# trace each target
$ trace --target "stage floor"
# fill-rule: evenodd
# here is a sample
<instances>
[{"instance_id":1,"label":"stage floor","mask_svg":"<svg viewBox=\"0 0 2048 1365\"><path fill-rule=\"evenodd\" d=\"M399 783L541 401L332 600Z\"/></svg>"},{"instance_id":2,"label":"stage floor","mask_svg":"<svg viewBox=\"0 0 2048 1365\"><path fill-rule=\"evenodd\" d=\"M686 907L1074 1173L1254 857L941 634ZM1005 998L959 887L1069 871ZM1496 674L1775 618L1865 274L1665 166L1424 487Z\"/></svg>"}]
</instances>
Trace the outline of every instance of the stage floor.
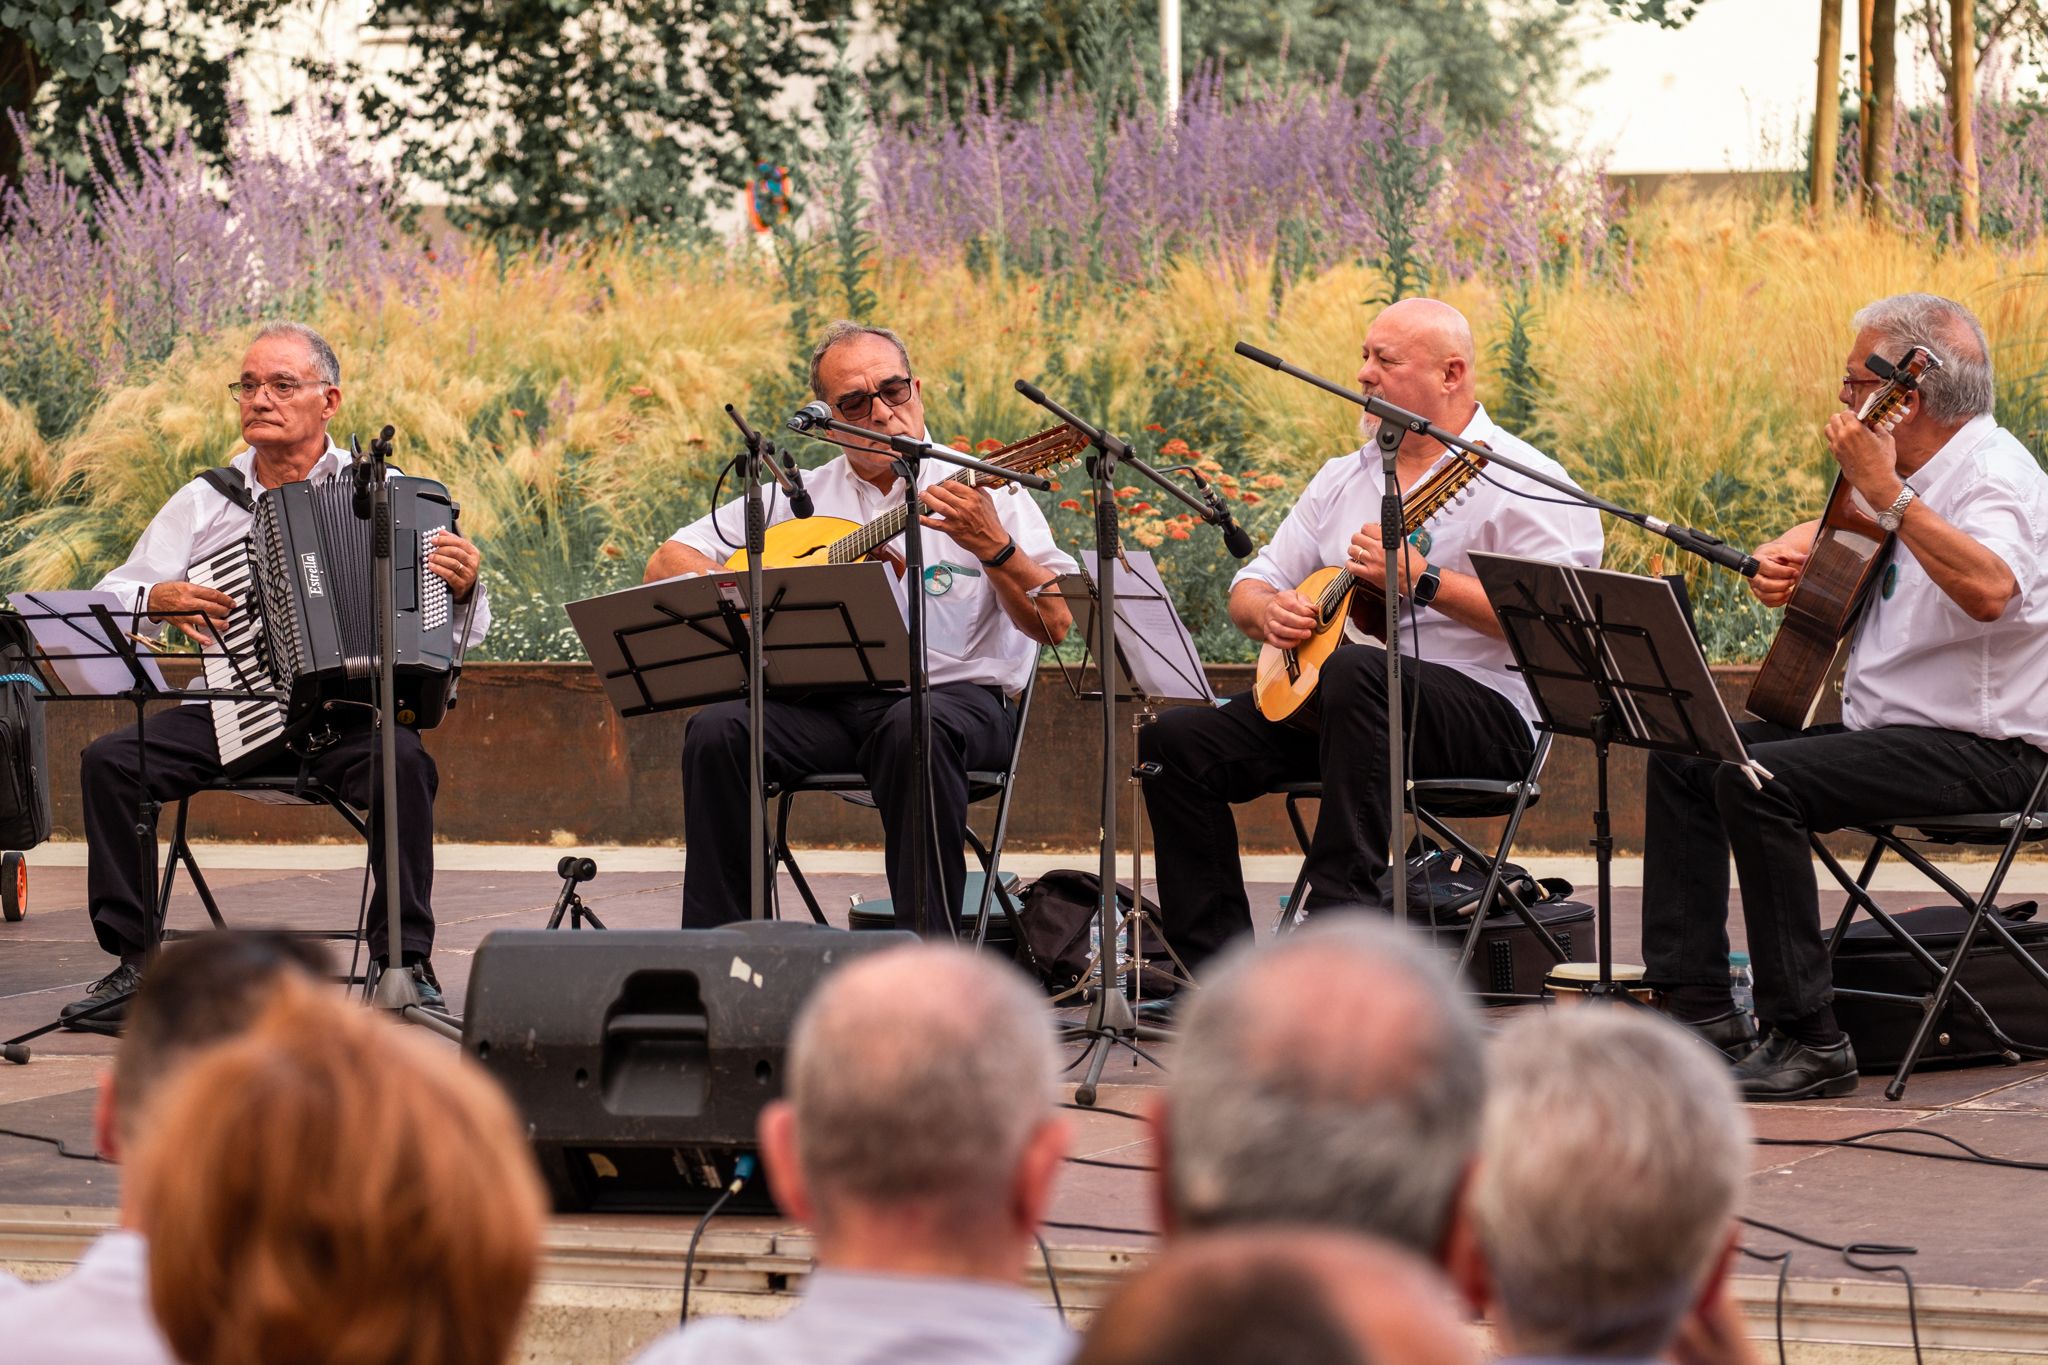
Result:
<instances>
[{"instance_id":1,"label":"stage floor","mask_svg":"<svg viewBox=\"0 0 2048 1365\"><path fill-rule=\"evenodd\" d=\"M1918 1290L1919 1334L1930 1359L2019 1360L2048 1356L2048 1191L2041 1172L1826 1147L1759 1145L1748 1207L1754 1218L1821 1242L1887 1247L1858 1259L1868 1266L1907 1266ZM613 1216L556 1220L547 1273L526 1338L529 1361L621 1360L674 1315L689 1223L676 1219ZM1896 1126L1919 1136L1885 1140L1948 1154L1947 1137L2004 1159L2048 1163L2048 1062L1919 1073L1900 1104L1887 1103L1874 1076L1849 1099L1751 1110L1760 1138L1782 1140L1834 1139ZM1744 1244L1768 1256L1791 1250L1783 1320L1792 1360L1908 1359L1907 1290L1897 1272L1858 1272L1836 1253L1756 1230ZM41 1024L108 967L85 922L83 870L74 850L52 849L34 859L30 917L0 927L0 1038ZM47 1143L0 1135L0 1267L37 1278L59 1272L116 1212L118 1168L63 1157ZM1069 1308L1091 1308L1118 1274L1152 1245L1149 1178L1140 1171L1069 1165L1050 1216L1051 1266ZM560 881L548 871L556 849L471 849L444 862L437 884L438 974L459 1010L475 946L493 929L542 927ZM330 850L203 849L209 877L231 921L299 927L352 922L361 877ZM62 1032L38 1040L29 1066L0 1066L0 1128L61 1138L74 1150L90 1151L93 1094L112 1041ZM716 1222L699 1252L699 1295L711 1311L772 1312L808 1263L803 1231L774 1219L732 1219ZM1124 1114L1142 1111L1164 1078L1158 1070L1121 1053L1107 1071L1099 1112L1075 1114L1075 1154L1142 1166L1152 1160L1142 1127ZM588 903L613 928L671 928L679 910L680 860L623 856L586 889ZM1777 1265L1746 1260L1740 1289L1758 1338L1775 1336ZM881 876L866 869L811 878L828 912L842 919L849 894L885 895ZM1617 890L1617 956L1630 959L1639 941L1639 891ZM1286 886L1279 860L1258 860L1252 901L1266 919ZM205 917L189 890L173 906L173 925L197 927ZM1907 889L1880 897L1894 907L1927 899ZM1030 864L1087 865L1086 856L1039 857ZM1157 1053L1171 1067L1171 1043Z\"/></svg>"}]
</instances>

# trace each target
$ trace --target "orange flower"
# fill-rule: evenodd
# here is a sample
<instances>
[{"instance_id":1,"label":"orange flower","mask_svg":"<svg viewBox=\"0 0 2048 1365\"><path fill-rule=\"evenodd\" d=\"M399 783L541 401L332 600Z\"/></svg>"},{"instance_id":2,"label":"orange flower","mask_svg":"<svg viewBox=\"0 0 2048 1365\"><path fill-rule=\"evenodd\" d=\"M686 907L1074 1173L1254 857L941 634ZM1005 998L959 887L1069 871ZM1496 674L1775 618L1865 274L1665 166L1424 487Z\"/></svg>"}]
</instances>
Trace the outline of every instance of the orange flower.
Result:
<instances>
[{"instance_id":1,"label":"orange flower","mask_svg":"<svg viewBox=\"0 0 2048 1365\"><path fill-rule=\"evenodd\" d=\"M1148 431L1157 432L1162 432L1166 429L1162 425L1155 423L1147 423L1144 429Z\"/></svg>"},{"instance_id":2,"label":"orange flower","mask_svg":"<svg viewBox=\"0 0 2048 1365\"><path fill-rule=\"evenodd\" d=\"M1168 527L1167 532L1168 537L1175 540L1186 540L1190 539L1190 533L1186 526L1181 524L1175 524Z\"/></svg>"},{"instance_id":3,"label":"orange flower","mask_svg":"<svg viewBox=\"0 0 2048 1365\"><path fill-rule=\"evenodd\" d=\"M1050 491L1062 491L1062 482L1057 479L1049 479Z\"/></svg>"},{"instance_id":4,"label":"orange flower","mask_svg":"<svg viewBox=\"0 0 2048 1365\"><path fill-rule=\"evenodd\" d=\"M1286 481L1284 477L1277 474L1263 474L1256 477L1254 481L1256 487L1270 490L1279 489L1285 486Z\"/></svg>"},{"instance_id":5,"label":"orange flower","mask_svg":"<svg viewBox=\"0 0 2048 1365\"><path fill-rule=\"evenodd\" d=\"M1081 504L1077 500L1069 498L1061 501L1058 505L1061 509L1077 512L1082 510Z\"/></svg>"},{"instance_id":6,"label":"orange flower","mask_svg":"<svg viewBox=\"0 0 2048 1365\"><path fill-rule=\"evenodd\" d=\"M985 438L976 444L975 451L982 453L988 453L1001 449L1003 443L993 438Z\"/></svg>"},{"instance_id":7,"label":"orange flower","mask_svg":"<svg viewBox=\"0 0 2048 1365\"><path fill-rule=\"evenodd\" d=\"M1264 501L1258 493L1246 491L1238 495L1241 501L1248 504L1258 504Z\"/></svg>"},{"instance_id":8,"label":"orange flower","mask_svg":"<svg viewBox=\"0 0 2048 1365\"><path fill-rule=\"evenodd\" d=\"M1116 490L1116 496L1121 499L1136 497L1139 491L1135 486L1125 486Z\"/></svg>"},{"instance_id":9,"label":"orange flower","mask_svg":"<svg viewBox=\"0 0 2048 1365\"><path fill-rule=\"evenodd\" d=\"M1141 501L1133 504L1130 510L1134 513L1140 513L1147 512L1152 510L1152 505L1148 502Z\"/></svg>"},{"instance_id":10,"label":"orange flower","mask_svg":"<svg viewBox=\"0 0 2048 1365\"><path fill-rule=\"evenodd\" d=\"M515 408L510 408L509 413L516 418L524 419L528 414L526 410Z\"/></svg>"},{"instance_id":11,"label":"orange flower","mask_svg":"<svg viewBox=\"0 0 2048 1365\"><path fill-rule=\"evenodd\" d=\"M1168 440L1161 447L1160 453L1164 456L1175 457L1185 456L1191 453L1191 449L1186 441L1177 437Z\"/></svg>"},{"instance_id":12,"label":"orange flower","mask_svg":"<svg viewBox=\"0 0 2048 1365\"><path fill-rule=\"evenodd\" d=\"M629 391L632 395L638 398L650 398L653 394L653 390L646 386L636 385L630 387Z\"/></svg>"}]
</instances>

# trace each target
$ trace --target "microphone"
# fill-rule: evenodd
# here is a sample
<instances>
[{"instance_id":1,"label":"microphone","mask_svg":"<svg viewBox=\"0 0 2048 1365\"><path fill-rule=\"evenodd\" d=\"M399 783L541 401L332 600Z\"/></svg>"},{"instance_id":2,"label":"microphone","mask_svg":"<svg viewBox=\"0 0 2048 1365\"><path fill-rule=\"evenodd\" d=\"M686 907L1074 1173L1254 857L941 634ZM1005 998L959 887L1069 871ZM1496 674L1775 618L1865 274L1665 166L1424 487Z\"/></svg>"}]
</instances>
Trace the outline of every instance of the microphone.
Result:
<instances>
[{"instance_id":1,"label":"microphone","mask_svg":"<svg viewBox=\"0 0 2048 1365\"><path fill-rule=\"evenodd\" d=\"M1221 531L1226 549L1235 559L1249 558L1254 552L1255 547L1248 533L1236 523L1228 507L1199 472L1191 466L1183 466L1195 482L1209 510L1208 522Z\"/></svg>"},{"instance_id":2,"label":"microphone","mask_svg":"<svg viewBox=\"0 0 2048 1365\"><path fill-rule=\"evenodd\" d=\"M784 453L781 467L787 477L782 480L793 516L800 519L811 517L814 513L813 499L803 485L801 473L792 456ZM771 459L770 468L775 468Z\"/></svg>"},{"instance_id":3,"label":"microphone","mask_svg":"<svg viewBox=\"0 0 2048 1365\"><path fill-rule=\"evenodd\" d=\"M808 432L830 419L831 411L827 404L820 400L807 404L790 417L786 424L789 430L800 432Z\"/></svg>"},{"instance_id":4,"label":"microphone","mask_svg":"<svg viewBox=\"0 0 2048 1365\"><path fill-rule=\"evenodd\" d=\"M369 480L370 461L365 458L358 438L352 433L350 439L351 463L350 470L354 483L353 512L357 519L368 521L372 514Z\"/></svg>"}]
</instances>

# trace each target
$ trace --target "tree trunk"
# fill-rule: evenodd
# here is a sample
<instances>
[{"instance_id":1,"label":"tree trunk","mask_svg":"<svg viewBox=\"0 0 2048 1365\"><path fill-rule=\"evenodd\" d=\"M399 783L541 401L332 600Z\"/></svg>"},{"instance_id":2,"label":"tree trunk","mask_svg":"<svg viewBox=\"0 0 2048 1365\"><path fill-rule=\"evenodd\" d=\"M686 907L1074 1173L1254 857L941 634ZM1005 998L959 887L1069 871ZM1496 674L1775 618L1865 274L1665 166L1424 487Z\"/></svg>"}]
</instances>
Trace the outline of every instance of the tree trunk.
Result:
<instances>
[{"instance_id":1,"label":"tree trunk","mask_svg":"<svg viewBox=\"0 0 2048 1365\"><path fill-rule=\"evenodd\" d=\"M1839 80L1838 72L1841 44L1841 0L1821 0L1820 31L1817 59L1817 79L1810 186L1810 206L1817 215L1824 218L1832 214L1840 127Z\"/></svg>"},{"instance_id":2,"label":"tree trunk","mask_svg":"<svg viewBox=\"0 0 2048 1365\"><path fill-rule=\"evenodd\" d=\"M1877 218L1889 217L1887 197L1894 177L1892 164L1895 117L1896 39L1896 0L1874 0L1871 51L1871 97L1869 115L1870 142L1866 170L1866 210Z\"/></svg>"},{"instance_id":3,"label":"tree trunk","mask_svg":"<svg viewBox=\"0 0 2048 1365\"><path fill-rule=\"evenodd\" d=\"M1872 169L1872 113L1874 0L1858 0L1858 122L1859 138L1858 181L1867 202L1867 188Z\"/></svg>"},{"instance_id":4,"label":"tree trunk","mask_svg":"<svg viewBox=\"0 0 2048 1365\"><path fill-rule=\"evenodd\" d=\"M1963 242L1976 242L1980 232L1980 169L1975 136L1976 33L1973 0L1951 0L1951 54L1950 107L1953 129L1953 154L1958 166L1959 188L1958 237Z\"/></svg>"},{"instance_id":5,"label":"tree trunk","mask_svg":"<svg viewBox=\"0 0 2048 1365\"><path fill-rule=\"evenodd\" d=\"M22 33L14 30L0 30L0 186L17 182L24 149L16 134L14 114L26 119L48 71Z\"/></svg>"}]
</instances>

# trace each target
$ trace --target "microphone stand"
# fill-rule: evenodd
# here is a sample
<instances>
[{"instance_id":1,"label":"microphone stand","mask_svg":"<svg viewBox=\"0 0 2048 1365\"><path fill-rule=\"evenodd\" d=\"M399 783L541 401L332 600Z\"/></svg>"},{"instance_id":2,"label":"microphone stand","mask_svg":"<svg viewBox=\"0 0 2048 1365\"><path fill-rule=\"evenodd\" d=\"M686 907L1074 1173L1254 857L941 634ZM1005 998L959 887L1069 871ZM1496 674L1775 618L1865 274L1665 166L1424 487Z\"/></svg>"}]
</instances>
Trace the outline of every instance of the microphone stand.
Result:
<instances>
[{"instance_id":1,"label":"microphone stand","mask_svg":"<svg viewBox=\"0 0 2048 1365\"><path fill-rule=\"evenodd\" d=\"M376 714L383 851L383 883L387 932L385 967L378 977L372 1004L459 1042L461 1027L423 1007L411 975L403 966L397 814L395 659L397 632L392 577L394 542L392 512L389 497L390 459L395 428L386 424L365 457L355 439L351 439L355 485L354 514L371 523L373 592L378 641L372 663L377 697Z\"/></svg>"},{"instance_id":2,"label":"microphone stand","mask_svg":"<svg viewBox=\"0 0 2048 1365\"><path fill-rule=\"evenodd\" d=\"M910 656L915 666L909 690L912 739L912 781L908 861L917 871L909 890L910 905L898 907L897 927L912 926L923 937L938 937L926 901L926 870L931 855L930 756L927 641L924 624L924 560L918 476L924 459L933 458L1042 491L1050 489L1050 482L1039 476L1002 468L918 438L882 432L802 411L789 422L792 429L807 433L816 427L886 446L896 456L892 468L903 481L906 511L904 550L907 624ZM957 937L956 907L942 907L944 934Z\"/></svg>"},{"instance_id":3,"label":"microphone stand","mask_svg":"<svg viewBox=\"0 0 2048 1365\"><path fill-rule=\"evenodd\" d=\"M1014 385L1020 394L1086 436L1094 451L1086 463L1096 487L1096 639L1093 643L1102 690L1101 707L1103 759L1100 807L1101 841L1098 872L1101 890L1097 910L1101 951L1097 954L1095 989L1083 1024L1069 1033L1068 1040L1088 1039L1087 1072L1074 1093L1078 1104L1094 1105L1102 1072L1112 1049L1120 1045L1156 1066L1158 1062L1136 1045L1137 1041L1171 1037L1170 1031L1138 1023L1121 986L1121 975L1116 966L1117 895L1115 871L1117 844L1115 565L1121 551L1115 490L1118 466L1129 466L1210 523L1235 529L1227 509L1213 494L1200 502L1137 457L1125 441L1082 419L1021 378ZM1142 906L1143 885L1136 885L1132 892Z\"/></svg>"},{"instance_id":4,"label":"microphone stand","mask_svg":"<svg viewBox=\"0 0 2048 1365\"><path fill-rule=\"evenodd\" d=\"M1394 841L1389 860L1393 892L1390 913L1406 916L1406 850L1401 841L1406 821L1408 783L1401 678L1397 557L1404 543L1404 516L1398 480L1398 452L1403 439L1411 433L1437 441L1460 458L1475 457L1660 536L1711 563L1753 577L1759 568L1755 559L1706 532L1675 525L1597 497L1564 480L1532 468L1492 449L1481 447L1411 411L1378 397L1358 393L1289 363L1264 350L1239 341L1233 349L1239 355L1356 404L1380 421L1376 439L1381 455L1385 479L1381 518L1386 616L1386 671L1389 796L1389 825Z\"/></svg>"},{"instance_id":5,"label":"microphone stand","mask_svg":"<svg viewBox=\"0 0 2048 1365\"><path fill-rule=\"evenodd\" d=\"M761 600L766 521L762 490L764 468L790 492L792 508L799 517L811 515L810 496L776 469L776 447L751 428L732 404L723 408L743 436L746 492L745 536L746 556L745 688L748 704L749 912L753 920L769 918L775 885L769 867L770 851L766 840L764 711L765 705L762 639L768 620ZM728 603L728 623L738 629L740 613ZM800 510L796 499L803 496Z\"/></svg>"}]
</instances>

